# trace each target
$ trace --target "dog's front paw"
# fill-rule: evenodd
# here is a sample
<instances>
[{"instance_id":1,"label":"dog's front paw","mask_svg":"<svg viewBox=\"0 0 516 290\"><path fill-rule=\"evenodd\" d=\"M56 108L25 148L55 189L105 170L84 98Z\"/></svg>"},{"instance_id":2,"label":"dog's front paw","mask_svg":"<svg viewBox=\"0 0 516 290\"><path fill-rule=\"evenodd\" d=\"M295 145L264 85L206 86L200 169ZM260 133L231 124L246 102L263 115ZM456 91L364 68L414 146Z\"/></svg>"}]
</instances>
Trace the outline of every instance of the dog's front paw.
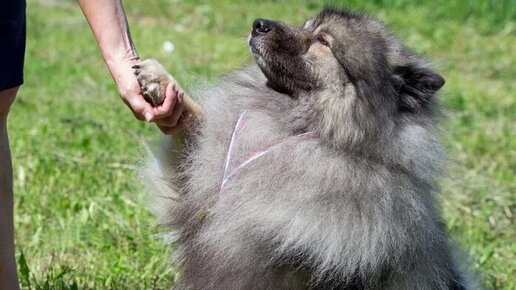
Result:
<instances>
[{"instance_id":1,"label":"dog's front paw","mask_svg":"<svg viewBox=\"0 0 516 290\"><path fill-rule=\"evenodd\" d=\"M153 59L147 59L133 66L134 72L141 87L143 95L148 102L155 106L160 105L163 101L165 96L165 92L167 84L172 80L170 76L163 66L160 63Z\"/></svg>"}]
</instances>

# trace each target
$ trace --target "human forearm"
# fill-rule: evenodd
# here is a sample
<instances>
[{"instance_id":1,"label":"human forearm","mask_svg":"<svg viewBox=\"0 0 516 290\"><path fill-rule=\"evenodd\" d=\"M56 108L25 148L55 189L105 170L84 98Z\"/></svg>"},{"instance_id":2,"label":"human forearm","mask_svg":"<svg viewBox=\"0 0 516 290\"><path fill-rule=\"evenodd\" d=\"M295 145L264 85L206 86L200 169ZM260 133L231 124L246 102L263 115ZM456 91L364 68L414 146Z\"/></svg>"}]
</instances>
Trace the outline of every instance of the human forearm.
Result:
<instances>
[{"instance_id":1,"label":"human forearm","mask_svg":"<svg viewBox=\"0 0 516 290\"><path fill-rule=\"evenodd\" d=\"M164 99L161 104L151 104L146 101L139 84L135 76L133 67L139 63L139 58L134 46L130 35L128 23L121 0L77 0L92 30L103 57L116 84L119 92L123 100L133 113L137 119L155 122L162 131L167 134L173 133L177 127L178 121L183 113L182 97L184 93L180 89L173 80L169 85Z\"/></svg>"},{"instance_id":2,"label":"human forearm","mask_svg":"<svg viewBox=\"0 0 516 290\"><path fill-rule=\"evenodd\" d=\"M138 56L131 38L128 24L123 6L120 0L78 0L80 6L93 32L101 51L103 57L105 61L110 68L122 60L138 60Z\"/></svg>"}]
</instances>

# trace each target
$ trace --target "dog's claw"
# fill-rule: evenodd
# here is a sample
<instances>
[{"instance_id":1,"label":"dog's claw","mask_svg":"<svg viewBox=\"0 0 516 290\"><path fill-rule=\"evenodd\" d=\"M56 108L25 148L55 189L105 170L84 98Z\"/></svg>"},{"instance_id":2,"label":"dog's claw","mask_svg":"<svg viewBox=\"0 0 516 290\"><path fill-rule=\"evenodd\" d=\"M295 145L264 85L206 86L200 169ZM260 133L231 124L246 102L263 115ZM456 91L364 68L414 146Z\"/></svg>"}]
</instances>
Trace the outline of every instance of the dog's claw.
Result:
<instances>
[{"instance_id":1,"label":"dog's claw","mask_svg":"<svg viewBox=\"0 0 516 290\"><path fill-rule=\"evenodd\" d=\"M165 94L166 86L166 82L169 78L168 74L164 68L156 61L151 59L149 59L132 65L132 67L134 70L134 74L140 86L142 94L146 101L150 103L155 106L160 104L163 100Z\"/></svg>"}]
</instances>

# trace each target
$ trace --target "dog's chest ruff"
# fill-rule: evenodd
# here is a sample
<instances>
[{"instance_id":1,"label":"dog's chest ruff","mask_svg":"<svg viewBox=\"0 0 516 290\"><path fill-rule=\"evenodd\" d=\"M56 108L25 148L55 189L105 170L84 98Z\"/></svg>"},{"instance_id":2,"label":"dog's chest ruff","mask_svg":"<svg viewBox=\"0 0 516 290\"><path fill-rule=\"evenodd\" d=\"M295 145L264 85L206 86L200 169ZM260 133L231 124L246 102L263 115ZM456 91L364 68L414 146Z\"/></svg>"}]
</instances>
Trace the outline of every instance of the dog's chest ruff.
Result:
<instances>
[{"instance_id":1,"label":"dog's chest ruff","mask_svg":"<svg viewBox=\"0 0 516 290\"><path fill-rule=\"evenodd\" d=\"M229 187L231 182L236 176L240 170L276 149L281 145L292 138L301 139L317 138L316 133L311 131L288 137L282 140L277 140L262 147L251 153L245 158L243 162L237 163L235 159L235 149L238 145L239 137L244 129L243 124L245 120L246 111L243 111L236 122L232 132L225 159L224 166L223 176L220 187L220 192Z\"/></svg>"}]
</instances>

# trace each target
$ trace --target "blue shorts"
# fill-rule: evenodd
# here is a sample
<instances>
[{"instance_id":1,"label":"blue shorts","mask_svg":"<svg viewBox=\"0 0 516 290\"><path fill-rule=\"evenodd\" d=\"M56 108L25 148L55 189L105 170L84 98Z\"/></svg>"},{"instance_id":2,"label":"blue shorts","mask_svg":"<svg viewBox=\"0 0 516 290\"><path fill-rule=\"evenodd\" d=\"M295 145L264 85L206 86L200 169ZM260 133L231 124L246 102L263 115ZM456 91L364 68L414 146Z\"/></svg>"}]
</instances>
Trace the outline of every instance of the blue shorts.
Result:
<instances>
[{"instance_id":1,"label":"blue shorts","mask_svg":"<svg viewBox=\"0 0 516 290\"><path fill-rule=\"evenodd\" d=\"M2 63L0 66L0 91L22 85L23 83L23 70L25 49L26 29L26 18L25 11L26 5L25 0L1 0L0 5L0 59Z\"/></svg>"}]
</instances>

